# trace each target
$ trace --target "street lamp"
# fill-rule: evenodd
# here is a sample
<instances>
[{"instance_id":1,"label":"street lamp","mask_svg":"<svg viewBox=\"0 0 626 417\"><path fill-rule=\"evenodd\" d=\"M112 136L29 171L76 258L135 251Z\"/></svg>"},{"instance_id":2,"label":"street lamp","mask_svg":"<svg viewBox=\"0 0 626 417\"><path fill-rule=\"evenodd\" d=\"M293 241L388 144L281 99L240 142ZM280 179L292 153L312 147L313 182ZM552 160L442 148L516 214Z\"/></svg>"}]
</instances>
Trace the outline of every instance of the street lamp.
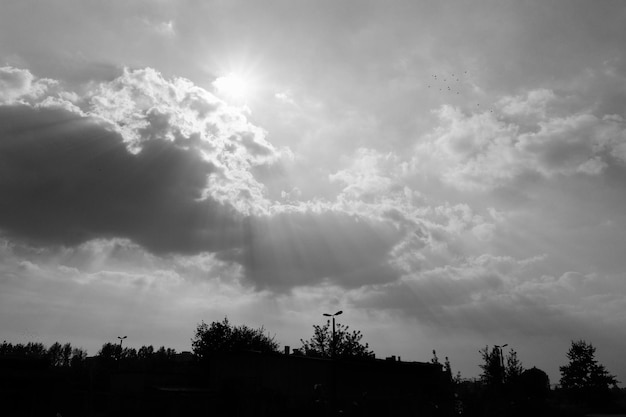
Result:
<instances>
[{"instance_id":1,"label":"street lamp","mask_svg":"<svg viewBox=\"0 0 626 417\"><path fill-rule=\"evenodd\" d=\"M499 355L500 363L502 374L503 380L504 378L505 368L504 364L504 360L502 348L509 346L507 345L509 344L504 344L500 346L498 345L494 345L495 348L498 349Z\"/></svg>"},{"instance_id":2,"label":"street lamp","mask_svg":"<svg viewBox=\"0 0 626 417\"><path fill-rule=\"evenodd\" d=\"M330 317L332 317L332 348L331 353L333 360L335 357L335 346L336 342L335 325L335 317L342 314L343 312L344 311L339 311L334 314L323 313L323 316Z\"/></svg>"},{"instance_id":3,"label":"street lamp","mask_svg":"<svg viewBox=\"0 0 626 417\"><path fill-rule=\"evenodd\" d=\"M127 338L127 336L123 336L123 337L118 336L117 338L120 340L120 347L122 347L123 340Z\"/></svg>"}]
</instances>

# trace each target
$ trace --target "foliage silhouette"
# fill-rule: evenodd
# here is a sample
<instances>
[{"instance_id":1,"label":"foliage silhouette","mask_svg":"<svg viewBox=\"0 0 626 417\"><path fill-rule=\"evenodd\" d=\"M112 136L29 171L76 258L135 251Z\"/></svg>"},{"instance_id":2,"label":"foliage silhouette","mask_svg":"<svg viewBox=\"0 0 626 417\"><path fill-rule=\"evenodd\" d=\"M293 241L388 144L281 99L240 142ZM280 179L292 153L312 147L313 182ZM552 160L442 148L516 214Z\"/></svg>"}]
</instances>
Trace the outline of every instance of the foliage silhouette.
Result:
<instances>
[{"instance_id":1,"label":"foliage silhouette","mask_svg":"<svg viewBox=\"0 0 626 417\"><path fill-rule=\"evenodd\" d=\"M152 358L156 359L158 361L168 361L174 359L176 355L176 353L175 349L170 348L166 348L162 345L158 350L154 351L151 345L146 349L152 349L153 351Z\"/></svg>"},{"instance_id":2,"label":"foliage silhouette","mask_svg":"<svg viewBox=\"0 0 626 417\"><path fill-rule=\"evenodd\" d=\"M23 344L16 344L14 345L5 341L0 346L0 355L12 356L29 357L46 357L48 349L41 343L34 342L30 342L25 345Z\"/></svg>"},{"instance_id":3,"label":"foliage silhouette","mask_svg":"<svg viewBox=\"0 0 626 417\"><path fill-rule=\"evenodd\" d=\"M138 351L138 358L141 359L146 359L151 358L154 352L154 348L151 344L150 346L142 346Z\"/></svg>"},{"instance_id":4,"label":"foliage silhouette","mask_svg":"<svg viewBox=\"0 0 626 417\"><path fill-rule=\"evenodd\" d=\"M511 349L506 357L506 363L505 367L504 372L505 383L515 383L519 379L521 375L524 371L521 361L518 359L516 350Z\"/></svg>"},{"instance_id":5,"label":"foliage silhouette","mask_svg":"<svg viewBox=\"0 0 626 417\"><path fill-rule=\"evenodd\" d=\"M202 359L213 353L234 351L251 350L266 352L277 352L279 347L273 336L267 335L263 327L256 329L251 328L245 325L236 326L231 325L226 317L220 322L215 321L210 324L203 322L197 326L194 337L192 340L192 349L195 355Z\"/></svg>"},{"instance_id":6,"label":"foliage silhouette","mask_svg":"<svg viewBox=\"0 0 626 417\"><path fill-rule=\"evenodd\" d=\"M350 332L349 326L337 322L335 330L335 358L374 358L374 352L369 349L369 345L360 343L364 335L359 331L354 331ZM325 358L331 358L333 350L333 333L330 319L323 325L314 325L314 335L307 341L301 339L302 349L306 355Z\"/></svg>"},{"instance_id":7,"label":"foliage silhouette","mask_svg":"<svg viewBox=\"0 0 626 417\"><path fill-rule=\"evenodd\" d=\"M62 345L58 342L56 342L50 346L47 352L48 358L52 366L56 366L58 367L65 366L69 366L69 362L71 354L71 346L69 343Z\"/></svg>"},{"instance_id":8,"label":"foliage silhouette","mask_svg":"<svg viewBox=\"0 0 626 417\"><path fill-rule=\"evenodd\" d=\"M517 357L517 352L511 348L506 356L501 354L501 348L495 346L490 350L487 345L485 348L480 350L483 361L479 366L482 370L480 377L481 381L488 386L495 386L513 383L522 373L524 369L521 363Z\"/></svg>"},{"instance_id":9,"label":"foliage silhouette","mask_svg":"<svg viewBox=\"0 0 626 417\"><path fill-rule=\"evenodd\" d=\"M560 381L561 388L568 394L569 398L577 402L583 402L589 404L598 404L608 401L610 394L610 388L615 387L618 382L615 376L610 374L607 369L596 360L595 355L596 349L592 344L582 340L572 341L570 348L567 353L569 363L560 367L561 378Z\"/></svg>"},{"instance_id":10,"label":"foliage silhouette","mask_svg":"<svg viewBox=\"0 0 626 417\"><path fill-rule=\"evenodd\" d=\"M98 350L97 356L105 360L110 360L119 359L121 356L122 348L119 344L115 344L110 342L103 343L103 345L99 351Z\"/></svg>"},{"instance_id":11,"label":"foliage silhouette","mask_svg":"<svg viewBox=\"0 0 626 417\"><path fill-rule=\"evenodd\" d=\"M442 366L444 371L451 379L453 378L451 364L449 359L446 355L444 362ZM435 349L431 352L433 353L433 358L431 359L431 363L441 365L441 364ZM459 381L461 379L460 374L458 377Z\"/></svg>"},{"instance_id":12,"label":"foliage silhouette","mask_svg":"<svg viewBox=\"0 0 626 417\"><path fill-rule=\"evenodd\" d=\"M0 346L0 355L4 356L8 356L43 359L47 360L52 367L77 367L83 364L87 355L86 351L80 348L73 348L70 343L63 344L56 342L47 348L42 343L34 342L29 342L26 344L14 344L4 341Z\"/></svg>"},{"instance_id":13,"label":"foliage silhouette","mask_svg":"<svg viewBox=\"0 0 626 417\"><path fill-rule=\"evenodd\" d=\"M87 353L84 349L78 348L72 348L72 352L70 360L70 366L74 368L77 368L83 366L87 357Z\"/></svg>"},{"instance_id":14,"label":"foliage silhouette","mask_svg":"<svg viewBox=\"0 0 626 417\"><path fill-rule=\"evenodd\" d=\"M162 346L156 351L153 346L143 346L139 348L139 350L133 348L120 346L120 344L108 342L103 344L100 350L98 351L97 356L106 361L119 361L132 362L153 360L162 362L172 360L176 355L176 351L171 348L166 348Z\"/></svg>"}]
</instances>

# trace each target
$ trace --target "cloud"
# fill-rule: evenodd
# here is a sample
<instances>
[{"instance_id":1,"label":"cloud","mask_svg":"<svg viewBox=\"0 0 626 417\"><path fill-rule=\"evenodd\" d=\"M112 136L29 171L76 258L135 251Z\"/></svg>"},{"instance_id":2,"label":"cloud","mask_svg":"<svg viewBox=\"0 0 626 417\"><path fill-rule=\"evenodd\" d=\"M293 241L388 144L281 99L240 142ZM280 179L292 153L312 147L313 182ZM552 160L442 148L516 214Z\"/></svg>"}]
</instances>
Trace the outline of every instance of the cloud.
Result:
<instances>
[{"instance_id":1,"label":"cloud","mask_svg":"<svg viewBox=\"0 0 626 417\"><path fill-rule=\"evenodd\" d=\"M284 104L294 105L296 104L290 93L291 92L278 92L274 94L274 97L281 102L286 103Z\"/></svg>"},{"instance_id":2,"label":"cloud","mask_svg":"<svg viewBox=\"0 0 626 417\"><path fill-rule=\"evenodd\" d=\"M553 91L546 89L540 89L536 90L532 90L523 95L511 96L507 96L500 99L498 106L503 114L508 116L525 118L527 123L535 119L541 120L546 117L547 108L550 103L554 101L556 97Z\"/></svg>"},{"instance_id":3,"label":"cloud","mask_svg":"<svg viewBox=\"0 0 626 417\"><path fill-rule=\"evenodd\" d=\"M566 339L587 335L603 339L596 326L618 328L615 313L625 303L620 290L610 288L618 278L569 273L555 279L550 274L576 264L573 254L586 249L573 247L570 240L575 238L549 225L556 220L571 222L572 230L586 230L585 236L602 246L608 242L598 236L604 232L595 229L599 214L582 218L576 202L589 185L575 176L614 176L623 171L623 162L615 156L622 142L623 122L614 116L599 118L589 114L553 116L545 109L533 114L519 107L516 121L500 119L490 114L465 115L457 109L443 109L450 121L433 137L438 146L429 148L430 160L426 159L427 153L419 154L423 165L394 154L381 153L371 149L358 150L350 166L331 176L332 180L345 186L338 198L346 209L386 218L402 230L402 237L390 253L390 263L403 274L399 280L363 286L349 293L350 302L362 309L387 311L436 329L451 331L468 331L474 334L543 337L556 335ZM489 207L491 192L500 187L524 187L524 176L534 175L543 185L533 196L537 200L515 205L512 210ZM420 178L438 173L445 177L447 185L457 188L485 191L486 201L454 204L438 202L431 186ZM563 191L561 206L555 206L554 187L570 187ZM537 217L536 204L549 206L553 212ZM619 223L621 218L598 206L594 212L602 212ZM530 100L550 99L552 94L542 93ZM526 236L530 241L512 241L513 236ZM540 229L550 234L552 240L541 238ZM517 250L529 257L514 257ZM550 256L540 255L545 250Z\"/></svg>"},{"instance_id":4,"label":"cloud","mask_svg":"<svg viewBox=\"0 0 626 417\"><path fill-rule=\"evenodd\" d=\"M581 279L572 280L575 273L569 273L558 279L540 274L541 266L548 258L540 257L519 260L509 257L482 255L458 263L406 276L396 282L363 288L351 294L352 301L359 307L394 311L403 316L413 317L423 324L440 329L472 331L481 334L505 334L513 332L518 336L559 335L566 338L579 334L593 333L594 328L601 325L616 325L612 315L625 300L622 295L595 306L592 301L606 296L605 288L582 292L572 287L581 285ZM592 282L601 281L612 283L612 279L593 279Z\"/></svg>"},{"instance_id":5,"label":"cloud","mask_svg":"<svg viewBox=\"0 0 626 417\"><path fill-rule=\"evenodd\" d=\"M188 350L194 324L203 319L221 319L226 315L235 318L244 311L258 311L266 296L243 286L235 279L221 279L217 276L224 265L207 254L188 257L162 257L151 254L140 246L126 240L96 240L74 247L34 247L4 240L0 241L0 319L5 337L20 341L24 332L36 335L29 338L49 344L57 340L64 340L88 349L94 355L102 344L120 334L129 334L130 343L139 346L143 344L169 345L180 350ZM246 323L264 324L261 320L250 319ZM205 278L214 274L216 278L209 280Z\"/></svg>"},{"instance_id":6,"label":"cloud","mask_svg":"<svg viewBox=\"0 0 626 417\"><path fill-rule=\"evenodd\" d=\"M562 100L552 91L543 89L529 92L525 96L503 97L492 110L467 113L456 107L443 106L436 112L441 124L416 145L414 157L410 165L416 171L440 176L445 183L462 190L479 190L488 191L498 188L522 185L524 181L534 178L550 179L556 176L569 176L577 174L598 175L611 165L624 166L623 150L626 146L626 125L621 117L612 115L598 117L588 111L559 115Z\"/></svg>"},{"instance_id":7,"label":"cloud","mask_svg":"<svg viewBox=\"0 0 626 417\"><path fill-rule=\"evenodd\" d=\"M424 183L416 174L410 164L394 153L383 153L370 149L360 149L355 153L351 165L329 176L330 180L344 186L337 198L336 207L346 212L366 214L371 218L383 219L394 224L402 235L391 254L394 263L401 265L403 270L410 270L425 262L437 263L452 259L474 249L491 240L496 232L498 219L493 215L493 209L476 207L463 203L452 204L446 201L441 201ZM424 190L427 194L419 191Z\"/></svg>"},{"instance_id":8,"label":"cloud","mask_svg":"<svg viewBox=\"0 0 626 417\"><path fill-rule=\"evenodd\" d=\"M111 83L101 83L99 89L88 97L88 112L113 122L116 131L120 132L130 152L139 152L145 143L156 138L172 142L177 146L198 153L217 168L210 177L205 196L234 205L244 213L264 211L269 203L264 196L264 187L250 171L255 167L274 164L289 150L280 151L274 148L265 138L267 132L248 122L241 109L229 106L207 91L184 79L167 80L154 70L146 69L126 72Z\"/></svg>"},{"instance_id":9,"label":"cloud","mask_svg":"<svg viewBox=\"0 0 626 417\"><path fill-rule=\"evenodd\" d=\"M264 185L255 177L256 168L273 164L281 158L282 153L265 140L265 132L247 121L244 114L184 79L166 80L155 70L125 71L119 78L101 83L81 94L66 92L40 97L38 101L0 105L0 192L4 197L0 205L0 228L7 237L43 247L76 247L103 239L126 239L160 256L214 254L216 262L240 266L242 276L255 287L285 290L293 287L326 281L350 287L396 279L398 273L388 262L388 254L403 234L390 221L361 214L349 214L329 203L283 205L268 199Z\"/></svg>"},{"instance_id":10,"label":"cloud","mask_svg":"<svg viewBox=\"0 0 626 417\"><path fill-rule=\"evenodd\" d=\"M171 37L177 35L174 27L174 22L171 20L159 22L154 22L144 18L143 22L148 28L152 30L156 33L167 37Z\"/></svg>"},{"instance_id":11,"label":"cloud","mask_svg":"<svg viewBox=\"0 0 626 417\"><path fill-rule=\"evenodd\" d=\"M45 244L75 245L99 237L127 237L156 252L171 251L183 252L215 248L228 244L227 231L236 226L234 208L211 199L202 199L207 176L216 171L216 167L205 161L198 154L176 147L169 141L155 140L145 144L142 152L135 154L128 152L122 137L91 118L84 118L62 109L41 108L35 109L25 106L0 107L0 118L3 122L0 131L0 156L2 171L0 191L5 197L0 205L0 227L10 235Z\"/></svg>"},{"instance_id":12,"label":"cloud","mask_svg":"<svg viewBox=\"0 0 626 417\"><path fill-rule=\"evenodd\" d=\"M40 79L36 80L34 76L27 70L15 68L8 66L0 67L0 103L11 103L20 99L31 99L36 98L44 94L50 85L54 85L54 81L47 79Z\"/></svg>"},{"instance_id":13,"label":"cloud","mask_svg":"<svg viewBox=\"0 0 626 417\"><path fill-rule=\"evenodd\" d=\"M77 98L76 94L50 95L32 103L8 103L0 107L0 170L0 190L5 197L0 205L0 228L9 235L44 244L76 245L91 239L121 237L130 239L155 252L194 252L231 247L240 237L237 232L242 215L265 204L262 186L249 171L253 166L271 163L280 156L263 137L264 133L247 122L243 116L208 93L185 80L166 81L155 70L124 71L124 75L110 82L104 82ZM30 93L38 82L25 70L11 70L11 83L4 87L22 96Z\"/></svg>"},{"instance_id":14,"label":"cloud","mask_svg":"<svg viewBox=\"0 0 626 417\"><path fill-rule=\"evenodd\" d=\"M435 173L451 186L488 189L514 185L526 174L548 179L555 176L598 175L620 161L624 131L623 120L615 115L601 119L589 114L553 117L549 110L556 94L546 90L501 101L510 120L487 113L472 114L445 105L437 113L443 124L416 146L414 155L405 156L363 148L344 160L345 165L327 178L341 189L335 199L301 201L299 192L285 194L276 202L269 197L262 174L293 154L269 144L264 130L248 122L246 114L185 79L166 79L152 69L125 71L112 81L102 81L75 92L54 88L24 101L0 105L0 192L7 197L0 204L0 227L6 236L36 245L73 247L101 239L126 239L159 256L209 256L226 271L254 288L287 291L294 287L325 283L350 288L393 282L401 276L432 270L483 254L498 238L502 216L493 216L489 207L435 200L418 191L420 174ZM28 71L18 73L27 80Z\"/></svg>"},{"instance_id":15,"label":"cloud","mask_svg":"<svg viewBox=\"0 0 626 417\"><path fill-rule=\"evenodd\" d=\"M247 277L259 287L271 287L283 289L296 285L310 285L327 282L346 287L356 287L376 282L387 282L397 278L398 272L388 263L388 254L400 237L400 232L392 224L369 219L361 215L350 215L338 211L325 209L321 211L294 211L279 213L267 218L252 218L245 228L244 243L241 248L219 254L220 259L234 261L243 266Z\"/></svg>"},{"instance_id":16,"label":"cloud","mask_svg":"<svg viewBox=\"0 0 626 417\"><path fill-rule=\"evenodd\" d=\"M342 196L350 198L366 199L370 196L383 193L389 190L394 185L399 173L398 168L399 158L395 155L391 153L384 155L372 149L359 148L353 157L351 165L347 168L339 171L329 176L329 181L342 183L345 187L342 191Z\"/></svg>"}]
</instances>

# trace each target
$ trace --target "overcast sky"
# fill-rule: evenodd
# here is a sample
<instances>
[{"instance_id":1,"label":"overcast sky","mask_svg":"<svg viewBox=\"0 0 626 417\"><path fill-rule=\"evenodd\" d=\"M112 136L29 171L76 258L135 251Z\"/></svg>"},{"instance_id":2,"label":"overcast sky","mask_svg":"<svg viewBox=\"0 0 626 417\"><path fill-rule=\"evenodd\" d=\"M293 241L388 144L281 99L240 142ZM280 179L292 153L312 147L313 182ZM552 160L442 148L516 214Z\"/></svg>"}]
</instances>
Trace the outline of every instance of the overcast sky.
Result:
<instances>
[{"instance_id":1,"label":"overcast sky","mask_svg":"<svg viewBox=\"0 0 626 417\"><path fill-rule=\"evenodd\" d=\"M543 368L556 384L571 340L585 339L597 347L597 358L623 382L626 378L626 7L623 1L230 1L139 0L131 2L4 0L0 17L0 339L10 341L70 342L95 354L100 346L126 334L129 347L152 343L189 351L195 325L228 317L234 324L264 325L282 345L298 347L326 312L345 311L339 320L360 331L379 357L399 354L403 360L429 361L433 348L466 378L478 376L481 347L509 343L525 366Z\"/></svg>"}]
</instances>

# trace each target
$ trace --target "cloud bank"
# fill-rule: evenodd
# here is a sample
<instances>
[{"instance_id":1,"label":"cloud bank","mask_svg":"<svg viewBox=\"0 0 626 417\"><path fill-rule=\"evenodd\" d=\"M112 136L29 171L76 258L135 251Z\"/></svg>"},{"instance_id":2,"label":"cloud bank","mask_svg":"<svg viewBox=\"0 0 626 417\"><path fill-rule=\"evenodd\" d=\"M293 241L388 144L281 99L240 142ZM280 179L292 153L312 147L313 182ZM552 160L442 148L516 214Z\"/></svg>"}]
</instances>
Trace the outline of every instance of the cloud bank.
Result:
<instances>
[{"instance_id":1,"label":"cloud bank","mask_svg":"<svg viewBox=\"0 0 626 417\"><path fill-rule=\"evenodd\" d=\"M562 112L567 100L550 90L536 90L523 95L502 97L491 110L471 111L444 105L435 112L439 125L416 139L410 153L401 154L360 147L339 170L320 180L337 191L333 199L303 199L297 187L275 200L264 181L284 163L297 163L290 149L276 149L268 139L268 133L248 121L246 110L228 105L210 92L184 79L167 79L153 69L125 70L114 80L83 85L75 92L54 81L36 78L26 70L4 67L0 112L0 194L0 229L13 249L6 255L14 275L65 276L82 284L131 288L188 288L180 282L208 283L227 294L284 294L308 301L318 292L363 311L383 311L436 328L470 329L483 334L511 329L530 335L548 335L558 328L563 335L581 328L593 330L588 317L595 314L609 327L615 323L607 318L624 303L624 297L607 298L601 310L591 302L606 296L601 283L611 281L583 270L584 253L576 254L581 264L559 263L558 253L545 242L535 248L526 240L551 227L550 216L538 224L535 211L550 203L549 194L563 184L565 197L572 198L579 189L567 182L573 178L607 182L624 173L625 121L618 115L597 115L590 111ZM525 196L517 206L500 204L503 190ZM555 216L580 220L580 208L558 209ZM606 213L614 224L625 224L624 215ZM555 236L549 245L563 245L572 236ZM462 193L455 200L446 198L446 189ZM601 236L582 231L589 240ZM29 254L20 261L19 250Z\"/></svg>"},{"instance_id":2,"label":"cloud bank","mask_svg":"<svg viewBox=\"0 0 626 417\"><path fill-rule=\"evenodd\" d=\"M62 90L52 82L40 83L26 70L3 68L7 83L2 86L8 98L0 108L0 193L6 197L0 204L0 227L6 236L31 244L76 246L95 239L125 238L159 255L214 253L221 259L241 265L246 278L256 286L286 289L326 281L352 286L367 282L384 282L395 277L385 257L399 238L399 233L390 223L338 210L329 204L285 206L268 198L264 184L255 177L255 169L280 163L281 159L291 157L288 149L277 150L266 140L264 131L248 122L243 109L229 106L209 92L183 79L166 80L153 69L126 71L113 81L100 83L80 95Z\"/></svg>"}]
</instances>

